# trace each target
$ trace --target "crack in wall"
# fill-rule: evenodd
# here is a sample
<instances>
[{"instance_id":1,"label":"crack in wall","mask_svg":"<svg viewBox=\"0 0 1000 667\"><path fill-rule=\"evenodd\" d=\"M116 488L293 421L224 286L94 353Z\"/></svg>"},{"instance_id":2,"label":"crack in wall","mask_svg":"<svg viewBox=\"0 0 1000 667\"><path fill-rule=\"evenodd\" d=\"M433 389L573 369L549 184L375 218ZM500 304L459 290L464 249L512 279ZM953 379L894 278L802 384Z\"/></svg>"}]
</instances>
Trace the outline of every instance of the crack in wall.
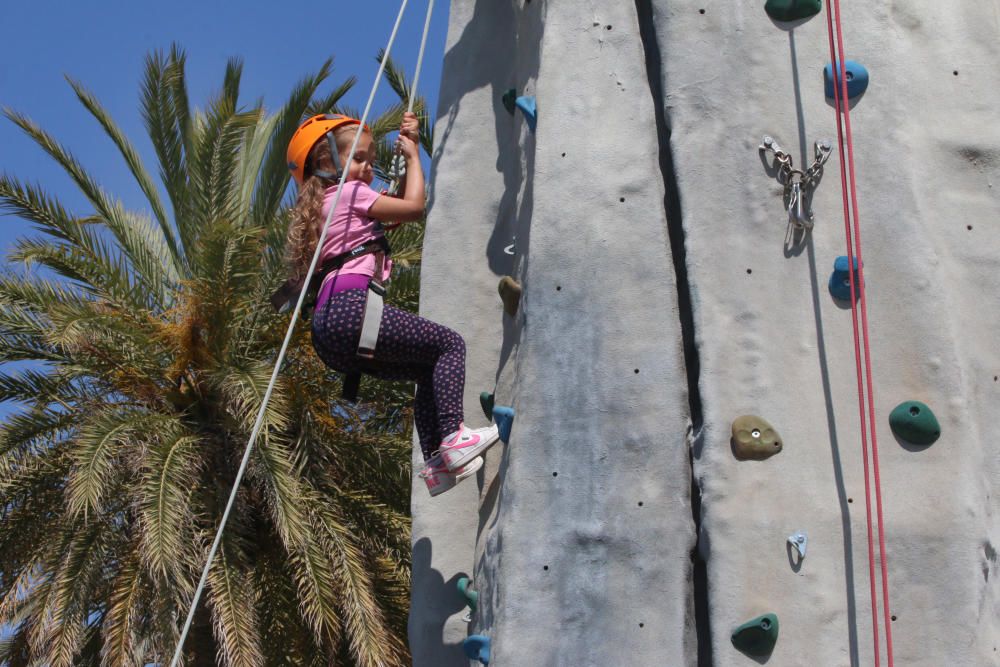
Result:
<instances>
[{"instance_id":1,"label":"crack in wall","mask_svg":"<svg viewBox=\"0 0 1000 667\"><path fill-rule=\"evenodd\" d=\"M701 491L693 466L694 456L702 436L703 408L699 387L700 359L696 341L691 289L687 272L685 239L679 190L670 140L671 132L665 109L662 80L662 55L656 33L652 0L635 0L649 86L653 101L658 140L660 169L665 188L666 223L676 281L691 425L688 435L691 471L690 486L692 519L695 525L697 540L691 555L693 566L692 590L697 644L697 667L711 667L713 662L708 595L707 567L701 552L702 537L701 514Z\"/></svg>"}]
</instances>

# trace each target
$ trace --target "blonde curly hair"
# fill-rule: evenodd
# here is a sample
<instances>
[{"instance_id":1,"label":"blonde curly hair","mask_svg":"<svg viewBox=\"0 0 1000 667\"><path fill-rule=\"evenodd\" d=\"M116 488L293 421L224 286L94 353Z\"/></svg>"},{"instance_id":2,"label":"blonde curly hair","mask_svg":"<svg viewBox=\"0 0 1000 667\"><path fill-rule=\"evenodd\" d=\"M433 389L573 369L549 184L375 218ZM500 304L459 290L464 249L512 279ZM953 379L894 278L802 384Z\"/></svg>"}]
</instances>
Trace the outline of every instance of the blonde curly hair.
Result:
<instances>
[{"instance_id":1,"label":"blonde curly hair","mask_svg":"<svg viewBox=\"0 0 1000 667\"><path fill-rule=\"evenodd\" d=\"M298 280L305 277L321 233L325 220L322 213L325 190L335 184L314 174L318 170L332 172L334 168L330 147L326 140L320 140L312 148L307 157L304 172L304 180L298 191L296 202L291 212L291 220L287 235L285 255L285 260L293 279ZM357 125L342 126L333 132L338 151L342 155L348 151L358 129Z\"/></svg>"}]
</instances>

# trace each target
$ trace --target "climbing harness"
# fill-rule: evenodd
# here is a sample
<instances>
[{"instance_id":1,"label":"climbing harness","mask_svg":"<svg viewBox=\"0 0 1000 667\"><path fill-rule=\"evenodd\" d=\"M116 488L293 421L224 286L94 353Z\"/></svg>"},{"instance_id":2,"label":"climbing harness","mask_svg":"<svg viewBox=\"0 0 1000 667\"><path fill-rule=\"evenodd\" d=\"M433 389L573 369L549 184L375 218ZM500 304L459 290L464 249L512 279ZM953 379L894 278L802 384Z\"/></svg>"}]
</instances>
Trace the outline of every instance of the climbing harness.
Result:
<instances>
[{"instance_id":1,"label":"climbing harness","mask_svg":"<svg viewBox=\"0 0 1000 667\"><path fill-rule=\"evenodd\" d=\"M211 565L217 552L240 485L247 468L251 452L262 427L268 404L297 323L297 316L301 311L308 291L300 289L288 328L274 366L270 380L262 401L231 490L230 495L191 602L190 607L173 655L170 665L176 667L180 661L185 641L201 598ZM372 105L402 19L408 0L401 0L400 7L362 116L358 122L364 126ZM309 284L316 269L330 222L341 197L347 172L342 170L336 195L331 206L303 284ZM419 69L429 29L433 0L429 0L415 79L419 79ZM347 164L352 161L363 133L357 132L348 155ZM413 102L411 93L411 109Z\"/></svg>"},{"instance_id":2,"label":"climbing harness","mask_svg":"<svg viewBox=\"0 0 1000 667\"><path fill-rule=\"evenodd\" d=\"M875 556L872 527L871 488L872 476L869 470L868 443L868 428L871 436L871 467L875 491L882 591L883 621L886 640L886 654L889 667L893 667L893 656L886 548L881 493L870 345L869 340L863 259L858 208L852 132L850 118L849 95L840 8L840 0L829 0L827 12L830 61L837 64L839 71L834 88L834 98L841 171L841 179L847 258L857 257L857 270L847 270L850 286L853 339L856 364L858 397L865 482L866 516L875 667L880 666L878 619L878 597L876 591ZM862 368L861 340L863 345L864 372ZM866 394L868 412L866 421ZM860 309L860 328L858 313Z\"/></svg>"},{"instance_id":3,"label":"climbing harness","mask_svg":"<svg viewBox=\"0 0 1000 667\"><path fill-rule=\"evenodd\" d=\"M823 139L814 143L814 162L804 171L794 168L792 156L783 150L771 136L765 135L758 150L766 157L769 153L773 155L772 164L777 171L776 178L784 187L784 197L788 202L788 210L789 224L796 230L811 230L813 226L813 216L806 206L807 197L815 188L821 179L824 165L828 159L832 150L832 146L829 140Z\"/></svg>"},{"instance_id":4,"label":"climbing harness","mask_svg":"<svg viewBox=\"0 0 1000 667\"><path fill-rule=\"evenodd\" d=\"M319 292L326 276L342 267L347 261L371 254L375 254L375 272L369 280L363 310L362 326L357 351L358 356L367 359L373 358L384 308L384 298L386 291L380 281L385 259L392 251L384 234L372 238L350 250L327 260L313 275L305 289L306 295L299 315L304 321L309 319L316 305ZM290 279L271 296L271 304L278 312L283 310L303 291L304 279ZM357 402L362 372L357 371L345 374L342 389L342 397L349 402Z\"/></svg>"},{"instance_id":5,"label":"climbing harness","mask_svg":"<svg viewBox=\"0 0 1000 667\"><path fill-rule=\"evenodd\" d=\"M384 256L389 255L391 251L388 241L385 237L380 235L370 239L350 250L327 260L323 264L312 276L306 289L307 293L300 315L303 321L307 321L311 316L311 312L315 307L318 294L324 280L328 274L341 268L347 261L371 254L380 254L384 260ZM275 310L282 312L298 297L305 283L304 278L298 280L290 278L270 297L270 301Z\"/></svg>"}]
</instances>

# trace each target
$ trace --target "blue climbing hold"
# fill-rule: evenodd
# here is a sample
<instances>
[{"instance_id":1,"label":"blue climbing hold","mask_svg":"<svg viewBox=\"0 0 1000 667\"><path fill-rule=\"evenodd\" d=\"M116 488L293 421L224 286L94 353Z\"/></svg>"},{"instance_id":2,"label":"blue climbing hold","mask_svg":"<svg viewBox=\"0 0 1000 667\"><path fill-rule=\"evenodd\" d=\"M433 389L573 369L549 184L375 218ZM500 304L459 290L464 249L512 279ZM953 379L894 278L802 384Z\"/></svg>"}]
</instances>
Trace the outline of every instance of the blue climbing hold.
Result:
<instances>
[{"instance_id":1,"label":"blue climbing hold","mask_svg":"<svg viewBox=\"0 0 1000 667\"><path fill-rule=\"evenodd\" d=\"M851 100L864 93L868 86L869 80L868 70L862 65L854 61L846 60L844 64L846 74L847 90L848 99ZM824 68L825 96L831 99L835 98L833 65L829 63ZM838 62L837 81L839 85L839 64Z\"/></svg>"},{"instance_id":2,"label":"blue climbing hold","mask_svg":"<svg viewBox=\"0 0 1000 667\"><path fill-rule=\"evenodd\" d=\"M471 580L467 577L461 577L457 582L457 586L458 590L465 600L467 605L472 613L477 612L478 598L478 592L471 588Z\"/></svg>"},{"instance_id":3,"label":"blue climbing hold","mask_svg":"<svg viewBox=\"0 0 1000 667\"><path fill-rule=\"evenodd\" d=\"M490 639L482 635L472 635L463 640L463 650L469 659L478 659L483 665L488 665L490 660Z\"/></svg>"},{"instance_id":4,"label":"blue climbing hold","mask_svg":"<svg viewBox=\"0 0 1000 667\"><path fill-rule=\"evenodd\" d=\"M834 270L829 280L829 290L834 299L845 301L851 301L849 266L851 266L847 256L838 256L834 263ZM860 297L860 279L858 273L858 265L856 256L853 260L855 290L856 298Z\"/></svg>"},{"instance_id":5,"label":"blue climbing hold","mask_svg":"<svg viewBox=\"0 0 1000 667\"><path fill-rule=\"evenodd\" d=\"M537 106L535 97L531 96L521 96L516 98L515 103L516 107L521 110L530 129L533 133L535 131L537 119Z\"/></svg>"},{"instance_id":6,"label":"blue climbing hold","mask_svg":"<svg viewBox=\"0 0 1000 667\"><path fill-rule=\"evenodd\" d=\"M501 440L505 443L508 443L512 425L514 419L515 413L512 408L503 406L497 406L493 408L493 418L498 427Z\"/></svg>"}]
</instances>

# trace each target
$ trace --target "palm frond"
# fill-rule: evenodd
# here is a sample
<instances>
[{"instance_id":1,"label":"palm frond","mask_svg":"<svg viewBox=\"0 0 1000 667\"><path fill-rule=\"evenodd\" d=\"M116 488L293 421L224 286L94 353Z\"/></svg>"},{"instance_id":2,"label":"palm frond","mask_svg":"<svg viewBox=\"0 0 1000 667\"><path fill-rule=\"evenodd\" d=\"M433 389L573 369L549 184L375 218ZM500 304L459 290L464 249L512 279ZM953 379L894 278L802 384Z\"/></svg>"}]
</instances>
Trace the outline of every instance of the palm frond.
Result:
<instances>
[{"instance_id":1,"label":"palm frond","mask_svg":"<svg viewBox=\"0 0 1000 667\"><path fill-rule=\"evenodd\" d=\"M82 525L72 525L65 528L71 535L52 583L52 588L43 617L46 621L42 629L46 664L56 667L72 667L87 637L88 617L91 611L89 601L94 592L94 587L100 577L109 540L109 531L107 525L97 521Z\"/></svg>"},{"instance_id":2,"label":"palm frond","mask_svg":"<svg viewBox=\"0 0 1000 667\"><path fill-rule=\"evenodd\" d=\"M411 84L407 81L404 70L397 65L391 57L386 61L385 75L390 86L404 104L408 105L412 94L416 94L413 105L413 110L420 122L420 134L421 144L427 154L432 156L433 146L433 124L429 122L429 118L424 98L417 91L413 91ZM376 59L380 64L384 58L384 49L380 49Z\"/></svg>"},{"instance_id":3,"label":"palm frond","mask_svg":"<svg viewBox=\"0 0 1000 667\"><path fill-rule=\"evenodd\" d=\"M24 402L37 401L43 405L48 404L54 396L58 396L67 382L67 378L56 373L46 373L37 371L33 369L23 369L12 374L0 373L0 402L11 401L20 401Z\"/></svg>"},{"instance_id":4,"label":"palm frond","mask_svg":"<svg viewBox=\"0 0 1000 667\"><path fill-rule=\"evenodd\" d=\"M302 548L290 552L288 560L297 586L301 613L304 619L312 629L314 635L321 646L328 651L339 645L342 637L341 617L339 611L342 601L335 582L336 577L335 568L323 546L311 533Z\"/></svg>"},{"instance_id":5,"label":"palm frond","mask_svg":"<svg viewBox=\"0 0 1000 667\"><path fill-rule=\"evenodd\" d=\"M135 439L150 431L154 432L168 421L166 417L137 410L109 407L92 414L79 428L72 447L74 463L67 485L68 512L71 517L95 515L101 512L103 500L110 490L113 478L126 472L117 466L123 448L134 445Z\"/></svg>"},{"instance_id":6,"label":"palm frond","mask_svg":"<svg viewBox=\"0 0 1000 667\"><path fill-rule=\"evenodd\" d=\"M67 149L61 145L50 135L25 116L5 108L4 114L19 127L65 170L96 211L98 220L108 227L118 242L118 248L122 256L128 259L133 269L134 278L143 286L153 299L162 303L163 298L162 285L171 277L162 275L165 269L163 260L171 256L164 236L150 234L148 229L139 229L136 224L137 216L128 216L120 203L112 200Z\"/></svg>"},{"instance_id":7,"label":"palm frond","mask_svg":"<svg viewBox=\"0 0 1000 667\"><path fill-rule=\"evenodd\" d=\"M209 573L209 602L213 612L214 630L221 646L226 664L235 667L256 667L264 664L261 646L261 633L256 612L258 593L248 570L239 565L224 544L216 556Z\"/></svg>"},{"instance_id":8,"label":"palm frond","mask_svg":"<svg viewBox=\"0 0 1000 667\"><path fill-rule=\"evenodd\" d=\"M305 78L294 87L288 99L281 109L276 113L277 117L257 183L252 206L252 217L255 225L269 228L275 225L279 207L290 177L286 158L288 144L302 119L316 90L330 74L333 63L332 59L327 59L316 73Z\"/></svg>"},{"instance_id":9,"label":"palm frond","mask_svg":"<svg viewBox=\"0 0 1000 667\"><path fill-rule=\"evenodd\" d=\"M142 111L147 130L158 158L161 178L172 204L178 233L183 236L183 229L187 227L189 205L187 201L188 181L185 146L190 129L186 93L183 80L184 56L174 48L169 57L155 51L146 58L144 81L142 88ZM184 260L184 248L175 246Z\"/></svg>"},{"instance_id":10,"label":"palm frond","mask_svg":"<svg viewBox=\"0 0 1000 667\"><path fill-rule=\"evenodd\" d=\"M310 117L316 115L330 113L334 109L340 101L353 87L357 82L357 77L351 76L324 97L319 98L310 102L305 112L305 116Z\"/></svg>"},{"instance_id":11,"label":"palm frond","mask_svg":"<svg viewBox=\"0 0 1000 667\"><path fill-rule=\"evenodd\" d=\"M111 584L108 606L102 625L103 640L101 649L102 663L110 667L131 667L138 664L143 664L142 641L139 636L141 601L145 585L145 579L139 559L138 544L128 549Z\"/></svg>"},{"instance_id":12,"label":"palm frond","mask_svg":"<svg viewBox=\"0 0 1000 667\"><path fill-rule=\"evenodd\" d=\"M184 564L196 559L199 552L195 549L194 530L195 519L191 505L191 494L197 487L203 461L199 449L201 440L178 423L163 425L156 440L150 444L141 475L140 488L138 493L142 552L145 567L157 575L173 581L181 580Z\"/></svg>"},{"instance_id":13,"label":"palm frond","mask_svg":"<svg viewBox=\"0 0 1000 667\"><path fill-rule=\"evenodd\" d=\"M297 548L308 533L307 518L302 510L301 473L296 468L292 460L291 452L279 438L268 437L265 431L265 438L255 450L255 460L259 465L255 467L265 483L262 491L269 499L268 506L273 515L274 522L283 543L290 549Z\"/></svg>"},{"instance_id":14,"label":"palm frond","mask_svg":"<svg viewBox=\"0 0 1000 667\"><path fill-rule=\"evenodd\" d=\"M79 82L67 77L67 80L81 102L100 124L119 150L133 176L149 202L169 251L175 275L183 272L183 265L175 237L164 206L157 189L137 152L124 134L95 96L83 87Z\"/></svg>"},{"instance_id":15,"label":"palm frond","mask_svg":"<svg viewBox=\"0 0 1000 667\"><path fill-rule=\"evenodd\" d=\"M37 240L23 238L16 241L8 256L11 261L22 262L27 265L37 263L72 281L95 297L112 303L141 308L146 306L144 296L136 293L131 282L131 275L126 264L105 247L101 241L95 238L92 252L82 251L76 246L56 245Z\"/></svg>"},{"instance_id":16,"label":"palm frond","mask_svg":"<svg viewBox=\"0 0 1000 667\"><path fill-rule=\"evenodd\" d=\"M234 221L238 225L248 226L255 225L256 221L251 219L254 191L262 171L265 157L280 118L278 114L266 115L261 112L257 123L247 128L244 138L244 142L238 153L237 185L239 193L239 210Z\"/></svg>"},{"instance_id":17,"label":"palm frond","mask_svg":"<svg viewBox=\"0 0 1000 667\"><path fill-rule=\"evenodd\" d=\"M405 646L395 637L387 632L382 611L374 596L372 581L367 571L365 555L356 543L351 530L335 512L332 507L320 508L315 515L323 542L329 550L334 566L335 582L344 601L342 605L345 615L343 621L347 630L345 639L350 644L350 653L357 665L367 667L379 667L387 665L404 665L400 657L406 654Z\"/></svg>"}]
</instances>

